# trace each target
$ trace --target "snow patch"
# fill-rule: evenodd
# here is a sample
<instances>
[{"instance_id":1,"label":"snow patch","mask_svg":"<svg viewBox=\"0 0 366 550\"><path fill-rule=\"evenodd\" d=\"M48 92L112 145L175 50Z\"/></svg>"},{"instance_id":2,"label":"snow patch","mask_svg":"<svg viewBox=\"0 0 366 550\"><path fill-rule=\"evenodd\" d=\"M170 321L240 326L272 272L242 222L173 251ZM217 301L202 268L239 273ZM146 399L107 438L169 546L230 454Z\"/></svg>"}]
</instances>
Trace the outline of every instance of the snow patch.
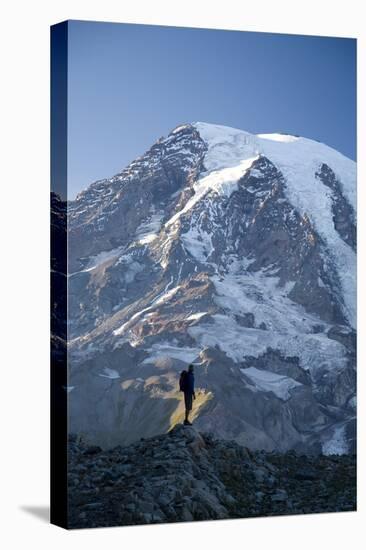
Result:
<instances>
[{"instance_id":1,"label":"snow patch","mask_svg":"<svg viewBox=\"0 0 366 550\"><path fill-rule=\"evenodd\" d=\"M114 330L113 333L114 336L119 336L123 334L132 327L135 321L136 321L141 317L143 313L153 310L157 306L161 305L165 303L171 299L181 287L179 285L170 290L168 290L173 281L173 275L170 280L167 284L163 291L153 300L149 306L133 314L130 319L122 324L119 328Z\"/></svg>"},{"instance_id":2,"label":"snow patch","mask_svg":"<svg viewBox=\"0 0 366 550\"><path fill-rule=\"evenodd\" d=\"M170 300L178 291L181 287L179 285L165 292L157 297L152 303L154 306L163 304L164 303Z\"/></svg>"},{"instance_id":3,"label":"snow patch","mask_svg":"<svg viewBox=\"0 0 366 550\"><path fill-rule=\"evenodd\" d=\"M356 410L357 406L357 399L356 395L352 397L351 397L348 402L347 405L355 410Z\"/></svg>"},{"instance_id":4,"label":"snow patch","mask_svg":"<svg viewBox=\"0 0 366 550\"><path fill-rule=\"evenodd\" d=\"M120 376L118 372L115 370L107 367L105 368L104 369L104 373L100 373L99 375L100 377L104 377L110 379L116 379L120 378Z\"/></svg>"},{"instance_id":5,"label":"snow patch","mask_svg":"<svg viewBox=\"0 0 366 550\"><path fill-rule=\"evenodd\" d=\"M322 445L322 451L324 455L340 455L347 454L348 450L348 446L346 436L346 426L344 423L343 425L335 427L332 434L331 438Z\"/></svg>"},{"instance_id":6,"label":"snow patch","mask_svg":"<svg viewBox=\"0 0 366 550\"><path fill-rule=\"evenodd\" d=\"M204 316L207 315L208 312L198 312L193 314L192 314L187 317L186 319L189 320L198 320Z\"/></svg>"},{"instance_id":7,"label":"snow patch","mask_svg":"<svg viewBox=\"0 0 366 550\"><path fill-rule=\"evenodd\" d=\"M175 128L171 133L171 134L175 134L184 129L188 127L190 125L186 124L182 124L184 125L180 125Z\"/></svg>"},{"instance_id":8,"label":"snow patch","mask_svg":"<svg viewBox=\"0 0 366 550\"><path fill-rule=\"evenodd\" d=\"M133 282L137 274L143 271L143 265L141 264L133 258L133 253L125 254L120 256L116 263L116 265L122 264L124 268L122 275L126 283L129 284Z\"/></svg>"},{"instance_id":9,"label":"snow patch","mask_svg":"<svg viewBox=\"0 0 366 550\"><path fill-rule=\"evenodd\" d=\"M261 137L265 139L270 139L274 141L290 143L288 142L294 142L301 138L298 137L300 136L295 136L288 134L282 134L275 133L271 134L258 134L258 137Z\"/></svg>"},{"instance_id":10,"label":"snow patch","mask_svg":"<svg viewBox=\"0 0 366 550\"><path fill-rule=\"evenodd\" d=\"M303 385L292 378L268 371L258 369L254 367L250 367L245 369L241 368L240 370L254 385L257 390L264 392L272 392L279 398L286 401L291 397L290 390L294 388Z\"/></svg>"},{"instance_id":11,"label":"snow patch","mask_svg":"<svg viewBox=\"0 0 366 550\"><path fill-rule=\"evenodd\" d=\"M154 213L150 218L150 219L145 221L137 228L136 232L137 242L142 245L151 243L158 237L158 233L161 228L161 220L163 216L161 213Z\"/></svg>"},{"instance_id":12,"label":"snow patch","mask_svg":"<svg viewBox=\"0 0 366 550\"><path fill-rule=\"evenodd\" d=\"M77 272L70 274L70 276L80 273L85 272L89 272L109 261L119 257L122 253L124 247L120 247L107 251L103 251L94 256L91 256L85 268Z\"/></svg>"},{"instance_id":13,"label":"snow patch","mask_svg":"<svg viewBox=\"0 0 366 550\"><path fill-rule=\"evenodd\" d=\"M67 393L71 393L75 388L77 386L63 386L63 388Z\"/></svg>"},{"instance_id":14,"label":"snow patch","mask_svg":"<svg viewBox=\"0 0 366 550\"><path fill-rule=\"evenodd\" d=\"M211 235L205 231L197 227L191 226L188 232L181 234L181 240L183 244L186 249L193 257L201 262L205 262L214 250Z\"/></svg>"},{"instance_id":15,"label":"snow patch","mask_svg":"<svg viewBox=\"0 0 366 550\"><path fill-rule=\"evenodd\" d=\"M180 360L189 363L196 359L200 352L199 348L180 347L172 344L168 342L154 343L151 348L146 351L150 353L150 355L148 358L144 359L143 363L146 364L154 363L155 360L167 357Z\"/></svg>"}]
</instances>

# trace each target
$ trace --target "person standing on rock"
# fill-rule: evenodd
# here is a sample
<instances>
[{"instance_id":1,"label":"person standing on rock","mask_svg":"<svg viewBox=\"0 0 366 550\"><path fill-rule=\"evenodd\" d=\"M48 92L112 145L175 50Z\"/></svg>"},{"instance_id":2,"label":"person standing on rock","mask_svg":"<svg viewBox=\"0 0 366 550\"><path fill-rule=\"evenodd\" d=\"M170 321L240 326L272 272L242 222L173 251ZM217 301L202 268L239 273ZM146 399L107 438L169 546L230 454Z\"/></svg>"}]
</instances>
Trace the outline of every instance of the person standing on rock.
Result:
<instances>
[{"instance_id":1,"label":"person standing on rock","mask_svg":"<svg viewBox=\"0 0 366 550\"><path fill-rule=\"evenodd\" d=\"M190 364L187 371L182 371L180 378L180 390L184 392L185 410L185 416L184 425L192 425L189 419L189 414L192 409L193 401L195 399L194 382L194 365Z\"/></svg>"}]
</instances>

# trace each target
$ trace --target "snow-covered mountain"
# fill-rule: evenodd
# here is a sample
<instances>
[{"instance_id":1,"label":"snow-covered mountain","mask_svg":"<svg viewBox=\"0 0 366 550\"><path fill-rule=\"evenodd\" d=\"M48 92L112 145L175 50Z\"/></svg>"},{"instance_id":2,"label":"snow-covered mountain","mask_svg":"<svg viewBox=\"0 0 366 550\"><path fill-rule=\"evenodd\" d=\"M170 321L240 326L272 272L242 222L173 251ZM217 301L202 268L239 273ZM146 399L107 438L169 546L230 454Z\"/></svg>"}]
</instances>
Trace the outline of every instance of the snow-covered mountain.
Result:
<instances>
[{"instance_id":1,"label":"snow-covered mountain","mask_svg":"<svg viewBox=\"0 0 366 550\"><path fill-rule=\"evenodd\" d=\"M280 134L254 135L232 128L203 123L180 125L115 177L96 182L68 204L69 364L70 431L86 433L91 440L107 447L163 432L182 419L183 408L178 388L178 375L188 362L196 363L196 384L200 389L195 404L194 419L199 429L214 431L218 437L233 439L252 448L285 450L291 448L329 453L353 450L355 417L356 293L356 164L324 144L301 137Z\"/></svg>"}]
</instances>

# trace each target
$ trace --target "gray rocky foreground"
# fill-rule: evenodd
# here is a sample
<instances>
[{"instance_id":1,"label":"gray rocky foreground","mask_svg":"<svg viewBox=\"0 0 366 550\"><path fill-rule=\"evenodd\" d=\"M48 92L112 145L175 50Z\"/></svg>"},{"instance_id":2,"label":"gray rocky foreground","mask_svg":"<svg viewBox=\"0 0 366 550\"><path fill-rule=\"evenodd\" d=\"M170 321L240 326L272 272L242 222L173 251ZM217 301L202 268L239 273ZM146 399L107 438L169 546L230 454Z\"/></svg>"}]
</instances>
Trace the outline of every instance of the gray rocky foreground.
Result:
<instances>
[{"instance_id":1,"label":"gray rocky foreground","mask_svg":"<svg viewBox=\"0 0 366 550\"><path fill-rule=\"evenodd\" d=\"M120 446L107 450L85 444L77 435L70 436L68 484L69 488L69 528L78 528L174 522L328 512L349 511L356 510L356 458L350 455L334 456L312 455L301 455L291 451L284 453L253 451L232 441L216 439L211 433L199 433L195 428L176 425L169 433L146 439L125 447Z\"/></svg>"}]
</instances>

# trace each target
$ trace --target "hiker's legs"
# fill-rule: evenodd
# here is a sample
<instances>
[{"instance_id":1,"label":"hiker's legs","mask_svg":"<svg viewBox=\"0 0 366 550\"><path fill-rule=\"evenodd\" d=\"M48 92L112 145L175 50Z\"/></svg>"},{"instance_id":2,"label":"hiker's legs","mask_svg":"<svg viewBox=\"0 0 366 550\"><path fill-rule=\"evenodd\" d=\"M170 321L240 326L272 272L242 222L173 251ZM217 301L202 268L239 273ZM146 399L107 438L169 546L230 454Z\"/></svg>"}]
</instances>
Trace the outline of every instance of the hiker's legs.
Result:
<instances>
[{"instance_id":1,"label":"hiker's legs","mask_svg":"<svg viewBox=\"0 0 366 550\"><path fill-rule=\"evenodd\" d=\"M185 418L184 423L189 425L191 424L189 420L189 414L192 409L192 395L185 393Z\"/></svg>"}]
</instances>

